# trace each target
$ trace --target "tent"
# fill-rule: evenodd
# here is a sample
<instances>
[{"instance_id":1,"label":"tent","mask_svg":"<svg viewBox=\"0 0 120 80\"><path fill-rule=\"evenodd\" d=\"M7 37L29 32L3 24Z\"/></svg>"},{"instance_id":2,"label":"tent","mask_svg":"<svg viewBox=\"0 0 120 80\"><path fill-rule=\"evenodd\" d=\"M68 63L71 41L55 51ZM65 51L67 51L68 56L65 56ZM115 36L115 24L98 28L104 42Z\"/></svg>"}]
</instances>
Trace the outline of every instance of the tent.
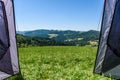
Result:
<instances>
[{"instance_id":1,"label":"tent","mask_svg":"<svg viewBox=\"0 0 120 80\"><path fill-rule=\"evenodd\" d=\"M19 73L18 55L17 52L16 38L15 25L15 18L14 13L13 0L0 0L0 80L2 80L6 78Z\"/></svg>"},{"instance_id":2,"label":"tent","mask_svg":"<svg viewBox=\"0 0 120 80\"><path fill-rule=\"evenodd\" d=\"M94 70L94 72L100 74L104 74L106 76L118 79L120 79L120 0L105 0L104 4L104 8L102 21L101 28L99 43L98 51L97 53L95 65Z\"/></svg>"}]
</instances>

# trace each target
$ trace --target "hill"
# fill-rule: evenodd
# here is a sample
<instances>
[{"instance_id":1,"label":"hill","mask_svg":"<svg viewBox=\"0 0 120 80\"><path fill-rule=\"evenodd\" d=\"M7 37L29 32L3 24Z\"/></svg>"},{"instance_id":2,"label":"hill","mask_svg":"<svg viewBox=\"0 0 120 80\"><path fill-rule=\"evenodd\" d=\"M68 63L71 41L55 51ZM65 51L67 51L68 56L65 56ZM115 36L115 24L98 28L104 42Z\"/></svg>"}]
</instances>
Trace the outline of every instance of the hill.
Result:
<instances>
[{"instance_id":1,"label":"hill","mask_svg":"<svg viewBox=\"0 0 120 80\"><path fill-rule=\"evenodd\" d=\"M31 37L25 36L21 34L17 34L17 43L18 47L22 47L31 46L50 46L54 45L55 46L60 45L58 46L62 45L66 45L64 43L55 41L54 39L45 38L39 37Z\"/></svg>"},{"instance_id":2,"label":"hill","mask_svg":"<svg viewBox=\"0 0 120 80\"><path fill-rule=\"evenodd\" d=\"M36 39L39 38L39 39L42 38L42 40L46 39L50 41L50 42L53 41L58 43L62 43L64 45L85 45L90 43L90 41L98 41L99 37L99 31L92 30L88 31L84 32L86 31L78 31L64 30L66 31L58 30L46 30L42 29L40 30L26 31L20 32L22 31L20 31L16 33L21 34L27 37L33 37L31 38L35 37L34 38L36 37Z\"/></svg>"}]
</instances>

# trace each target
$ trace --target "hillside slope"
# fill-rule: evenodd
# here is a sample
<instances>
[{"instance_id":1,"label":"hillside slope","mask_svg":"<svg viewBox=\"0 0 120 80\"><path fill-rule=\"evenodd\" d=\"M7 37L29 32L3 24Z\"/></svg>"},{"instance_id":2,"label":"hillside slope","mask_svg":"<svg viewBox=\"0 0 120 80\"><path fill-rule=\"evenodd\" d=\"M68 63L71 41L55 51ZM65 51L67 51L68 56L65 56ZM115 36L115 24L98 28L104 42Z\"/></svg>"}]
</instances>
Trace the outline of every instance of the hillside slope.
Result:
<instances>
[{"instance_id":1,"label":"hillside slope","mask_svg":"<svg viewBox=\"0 0 120 80\"><path fill-rule=\"evenodd\" d=\"M42 29L40 30L26 31L22 32L18 32L18 34L21 34L28 37L32 37L41 38L48 39L53 41L60 42L61 44L61 42L66 45L84 45L89 44L90 41L98 41L99 37L99 31L96 31L92 30L84 32L82 31L74 31L68 30L64 31L56 30L46 30Z\"/></svg>"}]
</instances>

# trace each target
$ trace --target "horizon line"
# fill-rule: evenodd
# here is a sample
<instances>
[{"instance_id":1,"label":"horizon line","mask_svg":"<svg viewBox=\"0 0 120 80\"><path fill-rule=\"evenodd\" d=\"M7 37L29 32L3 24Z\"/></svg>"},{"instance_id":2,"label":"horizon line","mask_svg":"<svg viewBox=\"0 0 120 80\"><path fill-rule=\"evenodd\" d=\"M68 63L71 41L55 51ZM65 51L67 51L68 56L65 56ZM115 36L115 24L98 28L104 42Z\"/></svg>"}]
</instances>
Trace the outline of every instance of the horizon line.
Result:
<instances>
[{"instance_id":1,"label":"horizon line","mask_svg":"<svg viewBox=\"0 0 120 80\"><path fill-rule=\"evenodd\" d=\"M63 30L59 29L39 29L27 30L17 30L16 28L17 33L18 32L30 31L43 30L51 30L64 31L82 31L82 32L94 30L95 31L101 31L99 30L92 29L88 30L75 30L67 29Z\"/></svg>"}]
</instances>

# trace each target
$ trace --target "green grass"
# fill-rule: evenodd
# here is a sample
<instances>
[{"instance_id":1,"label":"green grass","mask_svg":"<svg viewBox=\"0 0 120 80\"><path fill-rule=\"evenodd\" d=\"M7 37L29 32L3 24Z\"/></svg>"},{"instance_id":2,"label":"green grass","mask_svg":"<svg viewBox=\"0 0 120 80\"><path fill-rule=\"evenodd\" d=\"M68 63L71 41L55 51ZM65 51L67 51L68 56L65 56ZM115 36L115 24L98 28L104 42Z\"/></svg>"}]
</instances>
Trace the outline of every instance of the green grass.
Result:
<instances>
[{"instance_id":1,"label":"green grass","mask_svg":"<svg viewBox=\"0 0 120 80\"><path fill-rule=\"evenodd\" d=\"M108 78L95 74L93 74L94 63L96 55L96 51L97 49L96 47L84 46L86 47L70 46L48 46L44 47L35 47L23 48L19 48L20 65L21 67L22 77L20 76L16 76L9 79L7 80L110 80L112 79Z\"/></svg>"}]
</instances>

